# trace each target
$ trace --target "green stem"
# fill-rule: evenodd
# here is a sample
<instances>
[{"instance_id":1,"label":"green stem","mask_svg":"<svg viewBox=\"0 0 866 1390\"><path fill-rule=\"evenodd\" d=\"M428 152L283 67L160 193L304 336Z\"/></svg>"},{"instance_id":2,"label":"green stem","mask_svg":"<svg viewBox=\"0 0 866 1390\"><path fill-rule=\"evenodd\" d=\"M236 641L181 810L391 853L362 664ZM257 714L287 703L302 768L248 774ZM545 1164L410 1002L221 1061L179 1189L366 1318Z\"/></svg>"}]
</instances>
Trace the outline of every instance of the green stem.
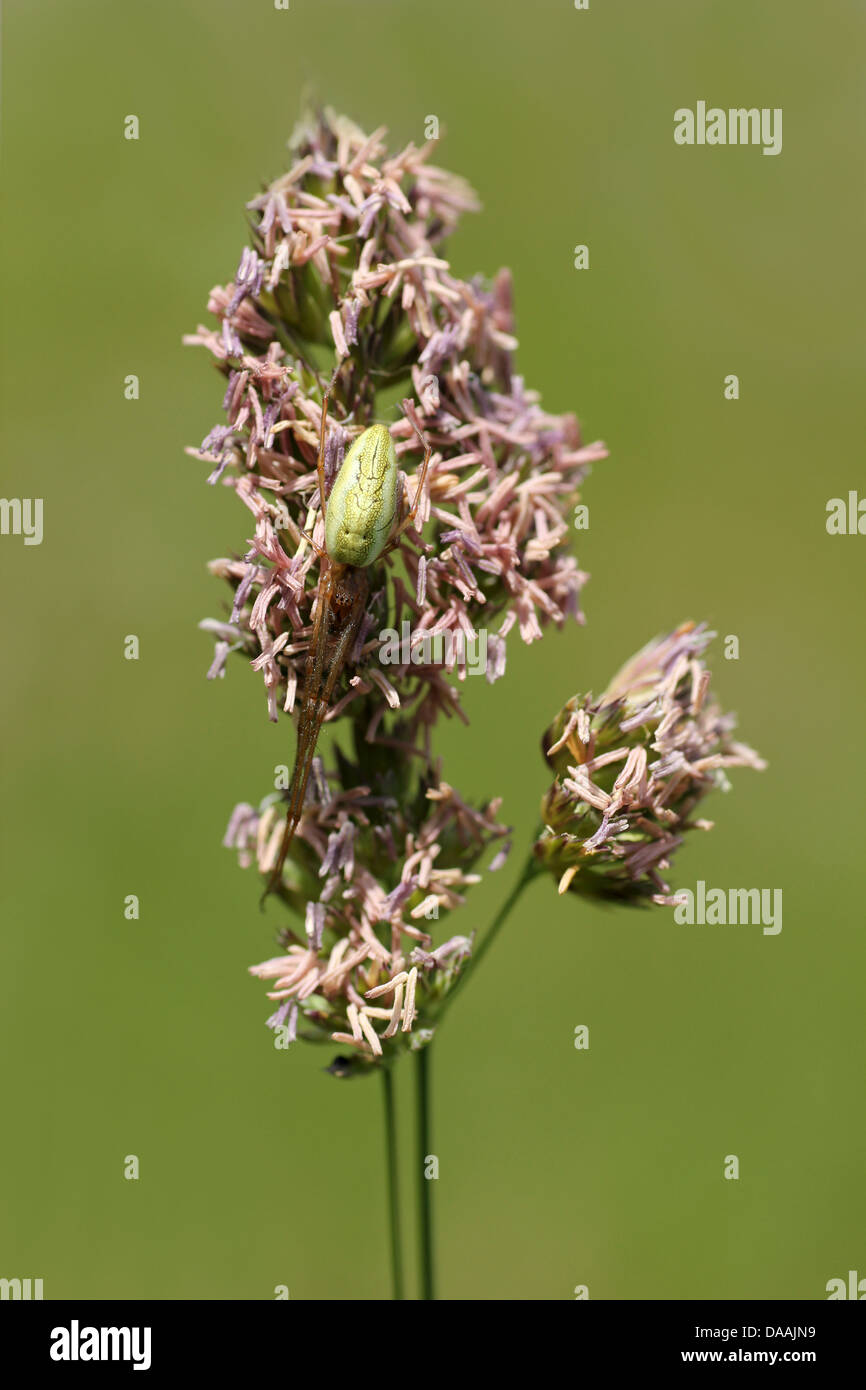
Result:
<instances>
[{"instance_id":1,"label":"green stem","mask_svg":"<svg viewBox=\"0 0 866 1390\"><path fill-rule=\"evenodd\" d=\"M462 997L467 977L474 972L490 948L528 883L540 871L532 855L530 855L520 875L508 896L505 900L480 944L472 953L462 970L458 989L453 990L442 1002L439 1007L437 1022L441 1019L453 1000L458 994Z\"/></svg>"},{"instance_id":2,"label":"green stem","mask_svg":"<svg viewBox=\"0 0 866 1390\"><path fill-rule=\"evenodd\" d=\"M494 940L510 914L526 886L538 871L534 858L530 855L525 864L521 874L493 921L485 936L468 961L464 976L476 969L490 948Z\"/></svg>"},{"instance_id":3,"label":"green stem","mask_svg":"<svg viewBox=\"0 0 866 1390\"><path fill-rule=\"evenodd\" d=\"M432 1225L432 1180L424 1173L431 1150L430 1044L416 1052L417 1085L416 1104L418 1152L416 1156L418 1189L418 1251L421 1273L421 1299L435 1301L434 1225ZM538 870L530 854L517 881L495 916L484 939L464 967L459 992L463 992L467 974L474 970L488 952L525 887ZM438 1023L453 997L449 994L439 1006Z\"/></svg>"},{"instance_id":4,"label":"green stem","mask_svg":"<svg viewBox=\"0 0 866 1390\"><path fill-rule=\"evenodd\" d=\"M419 1241L421 1300L435 1300L432 1201L432 1180L425 1177L426 1161L430 1153L431 1132L430 1127L430 1045L416 1053L417 1079L417 1134L418 1150L416 1159L419 1185L418 1190Z\"/></svg>"},{"instance_id":5,"label":"green stem","mask_svg":"<svg viewBox=\"0 0 866 1390\"><path fill-rule=\"evenodd\" d=\"M417 1080L417 1167L421 1300L435 1300L432 1200L432 1180L425 1176L426 1158L431 1155L431 1133L430 1044L416 1052ZM530 854L521 874L500 909L480 945L464 967L460 994L465 986L465 976L476 968L487 952L513 909L525 887L538 871L534 859ZM451 994L439 1005L438 1022L455 995Z\"/></svg>"},{"instance_id":6,"label":"green stem","mask_svg":"<svg viewBox=\"0 0 866 1390\"><path fill-rule=\"evenodd\" d=\"M399 1301L404 1299L400 1214L397 1139L393 1075L389 1067L383 1066L381 1070L383 1088L386 1150L387 1154L390 1243L393 1299Z\"/></svg>"}]
</instances>

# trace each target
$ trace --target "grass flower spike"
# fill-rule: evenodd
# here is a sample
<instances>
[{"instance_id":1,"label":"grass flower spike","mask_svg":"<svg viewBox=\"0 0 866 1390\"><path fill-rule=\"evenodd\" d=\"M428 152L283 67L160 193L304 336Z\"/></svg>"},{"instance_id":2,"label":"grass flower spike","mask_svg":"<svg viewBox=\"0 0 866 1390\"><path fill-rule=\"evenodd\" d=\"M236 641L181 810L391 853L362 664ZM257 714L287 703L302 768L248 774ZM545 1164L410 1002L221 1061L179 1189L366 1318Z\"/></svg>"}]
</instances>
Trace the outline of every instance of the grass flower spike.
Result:
<instances>
[{"instance_id":1,"label":"grass flower spike","mask_svg":"<svg viewBox=\"0 0 866 1390\"><path fill-rule=\"evenodd\" d=\"M488 681L505 673L507 635L514 626L527 643L539 638L545 625L580 616L580 592L586 577L569 552L569 514L590 464L607 453L600 443L584 445L574 415L550 416L515 371L510 278L502 271L491 284L455 278L439 247L461 213L477 206L468 185L427 163L432 144L387 156L382 130L368 137L351 123L326 111L303 124L293 140L294 166L249 205L252 245L244 250L234 281L211 291L209 306L218 327L201 327L185 341L206 346L226 380L225 422L214 427L193 455L207 462L210 482L234 489L252 527L243 556L218 559L211 567L234 591L227 621L206 623L218 640L211 676L220 674L231 651L244 655L263 676L270 719L294 710L323 571L308 537L324 540L316 466L324 387L334 377L323 465L328 490L348 447L365 427L389 419L401 389L414 393L389 427L410 498L416 497L425 438L433 452L417 529L406 530L389 560L376 567L370 605L349 662L350 679L330 701L329 718L375 691L369 734L374 736L386 707L409 711L408 737L425 736L440 715L459 712L458 693L446 664L428 659L432 640L450 641L450 669L466 677L465 644L485 628ZM408 647L383 670L381 630L402 632L404 622L412 629Z\"/></svg>"},{"instance_id":2,"label":"grass flower spike","mask_svg":"<svg viewBox=\"0 0 866 1390\"><path fill-rule=\"evenodd\" d=\"M584 575L570 552L570 517L590 464L607 453L601 444L584 445L575 416L548 414L515 371L510 276L464 281L453 275L442 245L460 216L478 206L469 186L428 162L433 144L389 154L381 130L369 135L327 110L302 121L291 142L292 166L248 205L250 237L232 282L212 289L208 306L217 326L202 326L186 341L207 347L225 381L224 418L190 454L207 464L209 483L231 489L244 507L238 552L212 562L211 571L230 585L228 612L201 625L217 640L210 677L223 676L230 656L242 656L263 679L270 720L298 723L298 753L287 799L278 791L234 810L226 840L299 922L280 930L281 953L253 967L278 1007L269 1021L288 1043L297 1036L340 1043L359 1064L377 1063L426 1042L471 950L473 932L457 936L439 919L462 903L488 848L501 863L507 828L497 820L498 799L472 808L442 776L433 756L433 732L440 717L460 716L459 683L476 670L493 682L505 675L508 633L533 643L548 625L578 619ZM338 748L327 775L314 750L323 721L350 731L351 756ZM375 534L356 544L364 510L379 517L377 486L386 494Z\"/></svg>"},{"instance_id":3,"label":"grass flower spike","mask_svg":"<svg viewBox=\"0 0 866 1390\"><path fill-rule=\"evenodd\" d=\"M471 937L455 936L436 944L433 934L441 916L463 904L466 890L480 879L474 868L484 850L503 842L508 829L498 822L496 801L479 811L465 803L450 784L429 780L398 760L399 786L383 758L378 776L369 762L363 772L344 760L339 781L345 789L331 795L319 759L315 771L317 798L306 810L303 833L292 844L293 873L281 892L286 903L304 922L303 929L281 928L281 954L250 968L253 975L269 982L269 998L280 1006L268 1021L290 1043L296 1036L348 1046L360 1064L426 1045L433 1037L441 1003L449 994L472 947ZM281 803L271 796L258 811L246 804L234 809L225 843L238 851L242 862L268 874L283 827ZM490 867L502 861L502 850Z\"/></svg>"},{"instance_id":4,"label":"grass flower spike","mask_svg":"<svg viewBox=\"0 0 866 1390\"><path fill-rule=\"evenodd\" d=\"M735 720L707 698L710 675L701 658L713 635L703 626L685 622L675 631L648 644L622 668L598 700L591 695L570 698L544 736L543 749L556 778L541 803L544 828L534 846L536 865L556 875L560 891L625 903L675 903L662 876L687 829L711 829L711 822L694 817L698 805L713 787L728 789L726 770L736 767L764 768L765 764L750 748L731 738Z\"/></svg>"}]
</instances>

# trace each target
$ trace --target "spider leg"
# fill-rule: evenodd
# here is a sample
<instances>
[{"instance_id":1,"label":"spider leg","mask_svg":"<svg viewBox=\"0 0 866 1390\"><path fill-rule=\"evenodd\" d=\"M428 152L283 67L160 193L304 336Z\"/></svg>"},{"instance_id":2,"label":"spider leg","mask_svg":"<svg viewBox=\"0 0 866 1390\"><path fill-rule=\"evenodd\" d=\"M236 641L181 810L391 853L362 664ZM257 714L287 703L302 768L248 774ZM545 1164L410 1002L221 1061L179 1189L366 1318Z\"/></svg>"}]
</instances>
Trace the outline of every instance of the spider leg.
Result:
<instances>
[{"instance_id":1,"label":"spider leg","mask_svg":"<svg viewBox=\"0 0 866 1390\"><path fill-rule=\"evenodd\" d=\"M310 545L320 561L327 556L327 550L317 542L314 539L312 535L302 528L298 528L300 534Z\"/></svg>"},{"instance_id":2,"label":"spider leg","mask_svg":"<svg viewBox=\"0 0 866 1390\"><path fill-rule=\"evenodd\" d=\"M320 512L324 526L326 507L324 460L326 433L326 425L330 393L333 385L333 379L324 392L322 402L319 447L317 457L317 466ZM313 536L301 527L294 526L299 535L306 539L317 556L321 560L326 556L327 552L325 547L314 540Z\"/></svg>"},{"instance_id":3,"label":"spider leg","mask_svg":"<svg viewBox=\"0 0 866 1390\"><path fill-rule=\"evenodd\" d=\"M334 382L330 382L323 395L321 412L320 441L317 462L321 515L324 523L326 507L324 459L326 434L326 425L330 393Z\"/></svg>"},{"instance_id":4,"label":"spider leg","mask_svg":"<svg viewBox=\"0 0 866 1390\"><path fill-rule=\"evenodd\" d=\"M399 524L393 533L383 553L386 554L395 547L400 537L407 528L413 525L420 503L426 481L428 466L432 451L430 444L414 421L407 415L424 449L424 455L420 469L413 502L406 516Z\"/></svg>"},{"instance_id":5,"label":"spider leg","mask_svg":"<svg viewBox=\"0 0 866 1390\"><path fill-rule=\"evenodd\" d=\"M335 686L356 637L365 608L369 588L366 579L358 584L351 608L340 629L335 649L326 676L324 660L332 611L333 571L329 570L326 580L326 591L317 613L308 658L313 664L305 684L304 697L298 728L298 739L285 826L279 854L260 901L262 909L267 897L279 887L287 853L303 811L307 785L320 730L329 707Z\"/></svg>"},{"instance_id":6,"label":"spider leg","mask_svg":"<svg viewBox=\"0 0 866 1390\"><path fill-rule=\"evenodd\" d=\"M327 553L326 549L317 542L310 533L300 526L290 517L288 517L285 529L289 532L295 544L300 544L301 539L306 540L315 553L318 559L321 560L326 557Z\"/></svg>"},{"instance_id":7,"label":"spider leg","mask_svg":"<svg viewBox=\"0 0 866 1390\"><path fill-rule=\"evenodd\" d=\"M305 668L303 697L299 718L295 762L290 787L286 821L278 857L259 903L262 910L266 899L276 888L280 880L286 856L303 808L306 786L319 727L314 721L322 680L324 659L331 613L331 596L333 588L333 575L329 568L321 582Z\"/></svg>"}]
</instances>

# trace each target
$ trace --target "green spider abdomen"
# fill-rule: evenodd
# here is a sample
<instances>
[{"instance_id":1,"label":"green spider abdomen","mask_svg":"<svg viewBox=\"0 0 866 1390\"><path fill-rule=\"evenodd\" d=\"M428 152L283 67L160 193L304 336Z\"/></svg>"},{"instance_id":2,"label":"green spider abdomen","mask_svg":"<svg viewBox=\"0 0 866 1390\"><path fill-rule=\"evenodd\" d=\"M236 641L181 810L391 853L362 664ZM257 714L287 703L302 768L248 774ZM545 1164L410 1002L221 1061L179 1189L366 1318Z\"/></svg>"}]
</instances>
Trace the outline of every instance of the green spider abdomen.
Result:
<instances>
[{"instance_id":1,"label":"green spider abdomen","mask_svg":"<svg viewBox=\"0 0 866 1390\"><path fill-rule=\"evenodd\" d=\"M325 532L327 553L334 563L363 568L373 563L385 547L394 521L399 499L399 472L395 449L389 430L383 425L372 425L354 441L344 459L327 500Z\"/></svg>"}]
</instances>

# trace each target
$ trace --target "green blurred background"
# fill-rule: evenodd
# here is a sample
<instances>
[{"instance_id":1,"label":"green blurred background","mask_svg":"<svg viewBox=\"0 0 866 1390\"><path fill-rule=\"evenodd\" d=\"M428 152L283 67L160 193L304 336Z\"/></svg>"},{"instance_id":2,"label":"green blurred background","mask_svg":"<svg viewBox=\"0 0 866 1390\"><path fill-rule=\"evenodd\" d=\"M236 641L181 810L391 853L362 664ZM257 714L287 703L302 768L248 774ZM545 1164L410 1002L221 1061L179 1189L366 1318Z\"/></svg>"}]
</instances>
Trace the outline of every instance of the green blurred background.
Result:
<instances>
[{"instance_id":1,"label":"green blurred background","mask_svg":"<svg viewBox=\"0 0 866 1390\"><path fill-rule=\"evenodd\" d=\"M244 972L272 952L276 911L259 916L256 883L219 844L232 805L264 794L274 763L291 758L291 729L268 724L261 680L235 659L224 682L205 682L213 644L195 625L222 612L223 589L204 566L249 535L245 512L182 452L221 419L222 386L204 351L180 343L205 317L208 288L232 277L245 239L244 202L286 166L285 144L306 86L368 128L387 124L394 144L423 140L425 116L436 113L445 133L435 160L470 179L484 201L449 246L456 273L514 269L520 369L552 410L573 409L612 452L586 483L591 529L578 537L588 620L527 649L511 638L507 680L465 690L472 731L449 725L439 737L446 775L472 796L502 795L517 840L513 857L441 931L483 929L516 876L545 780L537 739L558 705L578 689L600 689L624 657L689 616L741 638L738 663L714 643L715 689L771 768L735 774L733 791L706 804L717 828L682 851L672 882L784 889L784 930L676 926L669 910L605 915L536 882L434 1046L440 1296L461 1299L569 1299L579 1283L595 1298L823 1298L828 1279L866 1266L864 1178L862 588L864 538L826 535L825 502L862 485L863 7L797 0L601 3L578 13L569 0L386 3L159 0L148 4L14 0L4 8L3 495L45 497L44 544L2 537L2 919L3 1141L0 1276L43 1277L46 1297L268 1299L278 1283L302 1300L388 1297L379 1087L331 1080L320 1049L273 1050L264 987ZM784 108L784 152L676 147L672 112L697 103ZM412 1173L409 1076L398 1069L407 1190ZM590 270L573 270L574 244L590 245ZM141 660L123 660L125 634L140 636ZM125 374L140 375L141 400L124 400ZM723 1180L724 1156L739 1155L740 1181ZM137 144L121 138L128 113L142 122ZM740 375L740 400L722 398L727 373ZM128 893L141 896L141 920L123 919ZM578 1023L590 1025L590 1051L572 1047ZM123 1180L124 1155L135 1153L141 1180Z\"/></svg>"}]
</instances>

